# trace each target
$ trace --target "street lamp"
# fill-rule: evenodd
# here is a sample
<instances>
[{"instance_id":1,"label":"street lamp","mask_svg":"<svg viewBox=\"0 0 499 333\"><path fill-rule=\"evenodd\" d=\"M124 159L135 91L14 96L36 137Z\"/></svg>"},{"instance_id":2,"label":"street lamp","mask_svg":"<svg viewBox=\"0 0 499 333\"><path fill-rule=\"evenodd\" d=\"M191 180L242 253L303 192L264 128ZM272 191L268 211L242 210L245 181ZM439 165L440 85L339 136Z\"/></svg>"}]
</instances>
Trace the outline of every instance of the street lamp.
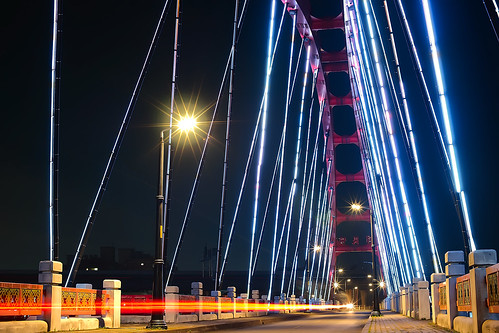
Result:
<instances>
[{"instance_id":1,"label":"street lamp","mask_svg":"<svg viewBox=\"0 0 499 333\"><path fill-rule=\"evenodd\" d=\"M371 241L372 263L374 289L373 300L373 310L370 316L379 316L381 315L379 307L378 294L378 290L376 285L377 283L377 274L376 267L375 252L374 235L373 214L370 208L363 207L357 203L351 204L351 209L356 212L360 212L362 210L368 210L369 212L370 221Z\"/></svg>"},{"instance_id":2,"label":"street lamp","mask_svg":"<svg viewBox=\"0 0 499 333\"><path fill-rule=\"evenodd\" d=\"M165 242L163 237L166 231L163 224L164 218L165 201L167 204L166 210L168 215L169 193L171 189L170 183L171 179L171 174L170 170L171 162L172 122L168 129L161 131L160 137L159 154L158 193L156 197L156 208L155 253L152 295L153 301L155 305L152 310L151 316L151 320L148 325L148 328L168 328L164 319L164 306L157 306L164 303L164 279L163 275L164 269L164 259L166 256L166 251ZM196 125L196 118L188 117L184 117L178 122L177 126L183 132L187 132L193 130ZM164 194L164 166L165 162L164 153L165 137L164 133L168 130L168 150L167 173L167 182L168 186L166 201Z\"/></svg>"},{"instance_id":3,"label":"street lamp","mask_svg":"<svg viewBox=\"0 0 499 333\"><path fill-rule=\"evenodd\" d=\"M307 277L308 275L307 288L308 297L310 300L310 285L311 277L309 276L310 272L310 253L313 252L318 252L321 250L321 246L316 244L311 248L308 249L307 258Z\"/></svg>"}]
</instances>

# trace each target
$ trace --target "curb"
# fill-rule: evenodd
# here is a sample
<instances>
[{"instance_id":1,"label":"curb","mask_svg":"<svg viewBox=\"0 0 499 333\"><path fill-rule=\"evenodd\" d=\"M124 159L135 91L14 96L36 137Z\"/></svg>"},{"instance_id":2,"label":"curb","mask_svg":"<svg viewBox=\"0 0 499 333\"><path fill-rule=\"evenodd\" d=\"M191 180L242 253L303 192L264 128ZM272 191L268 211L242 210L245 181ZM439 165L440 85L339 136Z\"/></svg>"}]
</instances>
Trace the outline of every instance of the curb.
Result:
<instances>
[{"instance_id":1,"label":"curb","mask_svg":"<svg viewBox=\"0 0 499 333\"><path fill-rule=\"evenodd\" d=\"M242 318L234 320L233 323L229 318L228 322L220 323L212 322L206 322L206 324L190 327L180 327L178 328L172 327L165 330L154 330L154 332L174 332L178 333L189 332L204 332L218 330L224 330L241 328L246 327L259 326L273 323L283 321L287 321L294 320L306 317L310 315L305 313L293 313L293 314L259 317L261 318L253 318L250 320L245 320Z\"/></svg>"}]
</instances>

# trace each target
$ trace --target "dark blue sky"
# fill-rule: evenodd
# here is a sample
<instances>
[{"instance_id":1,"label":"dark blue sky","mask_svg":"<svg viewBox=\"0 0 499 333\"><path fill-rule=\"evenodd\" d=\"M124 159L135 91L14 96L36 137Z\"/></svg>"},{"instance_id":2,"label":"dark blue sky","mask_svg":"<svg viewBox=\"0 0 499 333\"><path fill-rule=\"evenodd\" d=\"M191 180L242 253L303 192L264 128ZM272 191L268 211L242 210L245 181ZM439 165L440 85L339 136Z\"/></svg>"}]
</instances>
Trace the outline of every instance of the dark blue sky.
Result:
<instances>
[{"instance_id":1,"label":"dark blue sky","mask_svg":"<svg viewBox=\"0 0 499 333\"><path fill-rule=\"evenodd\" d=\"M62 260L74 252L133 87L162 7L162 1L90 1L64 4L61 106L61 151L60 208ZM52 10L50 2L29 1L2 6L0 25L2 34L0 91L3 106L1 127L3 158L1 165L1 184L2 240L0 244L0 269L36 269L38 261L48 258L48 191L50 64ZM468 194L473 231L479 248L499 248L497 219L494 215L499 177L494 167L496 145L499 141L497 130L499 103L497 99L499 70L499 47L481 3L462 0L450 2L440 0L431 2L461 169L463 185ZM153 61L89 243L88 253L97 253L99 246L133 247L149 253L153 252L154 209L156 186L157 143L159 132L166 120L163 105L169 105L173 22L171 14ZM179 71L179 90L185 100L198 98L198 106L206 107L214 102L231 41L233 6L232 1L184 4ZM263 87L268 10L267 0L251 0L237 56L234 117L229 182L228 206L233 208ZM416 82L408 79L407 83L424 176L429 186L430 211L440 252L462 248L462 241L453 207ZM223 150L222 136L225 125L221 122L215 126L216 143L211 146L199 194L179 260L183 269L198 269L203 246L215 247ZM174 191L172 235L177 233L200 153L198 149L186 149L181 157L178 149L174 164ZM244 206L234 241L236 246L229 268L242 269L246 268L250 209L249 204ZM419 2L407 3L409 20L413 28L427 77L433 77ZM414 207L415 222L419 238L424 242L426 233ZM400 51L401 63L409 69L408 52ZM409 193L411 201L417 200L413 191ZM278 120L274 128L281 129Z\"/></svg>"}]
</instances>

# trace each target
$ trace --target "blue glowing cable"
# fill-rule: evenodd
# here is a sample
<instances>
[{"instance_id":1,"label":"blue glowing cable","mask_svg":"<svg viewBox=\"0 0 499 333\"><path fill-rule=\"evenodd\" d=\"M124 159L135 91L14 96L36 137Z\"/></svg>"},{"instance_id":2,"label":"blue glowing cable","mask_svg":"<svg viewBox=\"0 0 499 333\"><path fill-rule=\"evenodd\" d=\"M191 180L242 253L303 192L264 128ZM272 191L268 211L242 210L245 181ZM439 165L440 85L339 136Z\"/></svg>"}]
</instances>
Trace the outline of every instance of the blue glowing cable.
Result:
<instances>
[{"instance_id":1,"label":"blue glowing cable","mask_svg":"<svg viewBox=\"0 0 499 333\"><path fill-rule=\"evenodd\" d=\"M421 264L421 259L419 253L419 248L415 234L414 228L408 203L402 174L400 169L398 149L395 142L393 127L391 120L391 111L387 100L384 81L374 36L371 16L367 2L364 0L364 7L366 14L366 18L368 25L371 43L378 80L378 85L380 90L384 119L387 129L391 148L394 160L396 173L399 185L399 189L402 200L409 236L411 243L411 248L416 276L419 277L424 276L424 268Z\"/></svg>"},{"instance_id":2,"label":"blue glowing cable","mask_svg":"<svg viewBox=\"0 0 499 333\"><path fill-rule=\"evenodd\" d=\"M274 23L276 0L273 0L271 6L271 16L269 26L269 30L266 73L264 97L264 105L262 117L260 140L260 146L256 178L255 198L254 202L253 217L251 236L251 245L249 263L247 289L249 295L250 289L253 251L257 217L260 182L261 169L263 162L263 152L265 144L265 137L268 103L268 97L270 82L270 76L272 72L271 65L274 30Z\"/></svg>"},{"instance_id":3,"label":"blue glowing cable","mask_svg":"<svg viewBox=\"0 0 499 333\"><path fill-rule=\"evenodd\" d=\"M385 13L387 20L395 63L400 89L406 121L409 140L409 147L411 148L415 165L419 187L419 192L423 206L424 215L427 226L428 235L431 248L434 268L434 272L438 273L442 272L442 266L439 258L428 209L421 169L419 162L418 154L409 111L403 80L396 47L394 35L391 23L388 5L386 0L384 0Z\"/></svg>"},{"instance_id":4,"label":"blue glowing cable","mask_svg":"<svg viewBox=\"0 0 499 333\"><path fill-rule=\"evenodd\" d=\"M310 51L311 48L309 44L307 47L307 53L305 65L305 71L303 81L301 102L300 109L298 129L298 136L296 146L294 166L292 191L289 219L286 241L285 245L284 258L283 270L281 282L281 295L283 292L285 279L286 275L287 267L286 267L289 244L289 240L293 213L293 206L297 184L298 179L299 159L301 152L301 140L302 134L303 114L305 102L306 91L307 85L309 81L308 76L309 71ZM304 182L304 178L302 181Z\"/></svg>"},{"instance_id":5,"label":"blue glowing cable","mask_svg":"<svg viewBox=\"0 0 499 333\"><path fill-rule=\"evenodd\" d=\"M467 208L467 204L464 190L461 187L460 174L456 154L456 149L453 140L453 134L451 126L447 100L443 83L443 77L436 42L433 24L430 11L428 0L422 0L424 12L425 22L428 34L433 64L438 90L444 123L444 127L447 141L447 150L450 156L451 166L455 191L459 194L462 204L462 210L469 244L471 248L471 251L475 251L476 247L471 228L471 225Z\"/></svg>"},{"instance_id":6,"label":"blue glowing cable","mask_svg":"<svg viewBox=\"0 0 499 333\"><path fill-rule=\"evenodd\" d=\"M367 120L370 118L378 124L381 142L381 146L383 147L383 155L387 155L381 125L377 117L377 113L373 112L373 110L379 110L375 99L371 92L375 91L373 81L369 67L368 53L365 45L366 43L362 34L359 33L362 44L362 48L361 48L357 39L352 47L357 50L358 53L363 54L364 57L357 57L361 63L366 62L363 66L365 70L361 71L363 79L370 84L365 84L366 88L371 88L366 90L370 106L369 108L363 108L366 124L371 123ZM376 170L382 177L384 179L388 178L388 182L390 186L391 193L392 205L388 204L389 208L393 207L399 228L399 236L404 247L405 251L402 251L403 257L405 264L403 268L405 272L404 277L404 281L410 280L412 275L412 263L408 260L406 255L407 251L407 247L405 244L405 238L403 235L403 229L401 225L397 204L393 189L388 161L384 158L387 175L384 175L383 169L378 166L382 163L377 161L381 158L381 151L379 151L379 145L377 137L377 132L373 131L369 136L371 144L375 149L374 160L376 164ZM386 187L383 187L386 199L390 201L389 198ZM351 16L353 16L353 11L348 11ZM391 229L395 232L392 224ZM361 25L360 20L357 24ZM392 216L393 212L388 215ZM366 73L367 71L367 78L365 77ZM362 88L358 91L362 92ZM367 112L367 111L369 111L370 117ZM366 128L369 130L369 126Z\"/></svg>"}]
</instances>

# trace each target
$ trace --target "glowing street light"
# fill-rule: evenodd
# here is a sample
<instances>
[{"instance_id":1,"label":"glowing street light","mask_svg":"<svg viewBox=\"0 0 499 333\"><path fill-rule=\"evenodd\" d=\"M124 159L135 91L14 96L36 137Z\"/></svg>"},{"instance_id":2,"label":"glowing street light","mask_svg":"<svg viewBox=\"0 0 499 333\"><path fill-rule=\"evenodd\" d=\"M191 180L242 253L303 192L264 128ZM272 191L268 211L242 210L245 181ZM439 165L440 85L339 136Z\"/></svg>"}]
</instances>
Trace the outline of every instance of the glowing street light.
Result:
<instances>
[{"instance_id":1,"label":"glowing street light","mask_svg":"<svg viewBox=\"0 0 499 333\"><path fill-rule=\"evenodd\" d=\"M371 245L372 259L373 281L375 285L377 281L376 262L375 253L374 236L374 232L373 213L370 207L364 207L358 203L351 203L351 210L357 213L363 210L368 210L370 218L371 236ZM373 297L373 310L370 316L380 316L381 314L379 307L378 295L378 291L376 288ZM371 275L368 275L368 278L371 278Z\"/></svg>"},{"instance_id":2,"label":"glowing street light","mask_svg":"<svg viewBox=\"0 0 499 333\"><path fill-rule=\"evenodd\" d=\"M381 281L379 284L380 287L383 288L385 287L385 285L384 281Z\"/></svg>"},{"instance_id":3,"label":"glowing street light","mask_svg":"<svg viewBox=\"0 0 499 333\"><path fill-rule=\"evenodd\" d=\"M339 273L343 273L344 270L341 268L339 269L338 270Z\"/></svg>"},{"instance_id":4,"label":"glowing street light","mask_svg":"<svg viewBox=\"0 0 499 333\"><path fill-rule=\"evenodd\" d=\"M336 282L334 282L334 287L336 290L339 286L340 285Z\"/></svg>"},{"instance_id":5,"label":"glowing street light","mask_svg":"<svg viewBox=\"0 0 499 333\"><path fill-rule=\"evenodd\" d=\"M166 214L168 218L169 206L169 199L171 188L170 184L171 180L171 167L172 123L170 118L170 125L168 129L161 131L160 138L158 184L158 194L156 197L156 222L155 238L156 242L154 266L152 296L155 302L164 302L164 280L163 276L164 270L164 259L166 256L166 248L164 239L164 235L168 229L168 219L164 220L165 202L166 204ZM148 327L153 328L167 328L163 315L164 309L156 309L152 311L151 320ZM181 118L177 125L180 130L186 133L193 130L196 126L196 119L189 116ZM164 182L165 154L164 155L165 145L165 134L168 130L168 149L167 170L166 184L167 186L166 197L165 199Z\"/></svg>"},{"instance_id":6,"label":"glowing street light","mask_svg":"<svg viewBox=\"0 0 499 333\"><path fill-rule=\"evenodd\" d=\"M352 203L354 204L351 204L351 209L354 211L358 212L363 208L360 204L356 203Z\"/></svg>"},{"instance_id":7,"label":"glowing street light","mask_svg":"<svg viewBox=\"0 0 499 333\"><path fill-rule=\"evenodd\" d=\"M197 119L192 116L186 115L188 116L182 117L181 117L177 124L178 129L182 132L188 133L186 132L193 131L197 126Z\"/></svg>"},{"instance_id":8,"label":"glowing street light","mask_svg":"<svg viewBox=\"0 0 499 333\"><path fill-rule=\"evenodd\" d=\"M319 252L321 250L321 246L319 245L315 245L313 248L313 249L315 252Z\"/></svg>"}]
</instances>

